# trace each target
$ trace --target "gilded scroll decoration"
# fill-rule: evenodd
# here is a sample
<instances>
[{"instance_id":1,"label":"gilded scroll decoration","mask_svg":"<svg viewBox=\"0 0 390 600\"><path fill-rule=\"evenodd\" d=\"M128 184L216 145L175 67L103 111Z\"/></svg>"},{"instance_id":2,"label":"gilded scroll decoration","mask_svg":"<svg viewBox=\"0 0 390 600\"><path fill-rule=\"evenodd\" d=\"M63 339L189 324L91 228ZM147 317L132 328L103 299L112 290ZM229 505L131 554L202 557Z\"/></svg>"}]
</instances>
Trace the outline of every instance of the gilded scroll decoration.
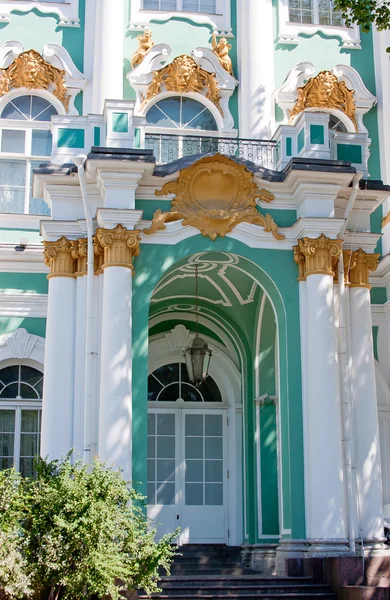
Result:
<instances>
[{"instance_id":1,"label":"gilded scroll decoration","mask_svg":"<svg viewBox=\"0 0 390 600\"><path fill-rule=\"evenodd\" d=\"M218 58L222 66L230 75L234 77L233 69L232 65L232 61L229 55L232 45L228 43L225 37L223 37L217 42L216 34L213 31L212 38L212 49Z\"/></svg>"},{"instance_id":2,"label":"gilded scroll decoration","mask_svg":"<svg viewBox=\"0 0 390 600\"><path fill-rule=\"evenodd\" d=\"M67 94L67 89L65 83L65 71L57 68L45 61L39 53L34 50L29 50L19 54L7 69L0 69L0 96L2 96L11 90L16 88L39 89L48 90L61 101L67 111L69 108L70 95Z\"/></svg>"},{"instance_id":3,"label":"gilded scroll decoration","mask_svg":"<svg viewBox=\"0 0 390 600\"><path fill-rule=\"evenodd\" d=\"M153 79L149 85L145 98L143 101L141 108L148 102L160 93L164 86L165 91L175 92L179 94L194 92L201 92L206 89L206 98L210 100L218 109L222 116L224 116L220 102L221 99L219 86L214 73L210 73L198 66L194 59L187 55L182 55L177 57L169 64L163 68L154 72Z\"/></svg>"},{"instance_id":4,"label":"gilded scroll decoration","mask_svg":"<svg viewBox=\"0 0 390 600\"><path fill-rule=\"evenodd\" d=\"M341 111L350 118L357 131L357 125L355 115L356 108L354 97L355 92L347 87L344 81L339 81L334 73L328 71L322 71L314 77L310 78L304 86L297 88L298 96L294 106L290 114L290 123L294 117L306 109L311 108L326 109L336 109Z\"/></svg>"},{"instance_id":5,"label":"gilded scroll decoration","mask_svg":"<svg viewBox=\"0 0 390 600\"><path fill-rule=\"evenodd\" d=\"M167 223L183 219L183 225L189 225L198 228L203 235L209 237L213 240L218 236L224 236L240 223L246 222L261 226L267 232L271 232L274 237L279 240L284 239L272 217L268 214L264 215L257 211L256 198L268 203L275 198L271 193L263 189L259 189L254 180L254 175L242 165L220 154L209 157L205 157L189 167L181 171L177 181L168 183L154 193L158 196L163 196L174 193L175 197L171 203L171 210L163 213L159 208L154 214L151 226L144 230L144 234L152 234L159 230L165 229Z\"/></svg>"},{"instance_id":6,"label":"gilded scroll decoration","mask_svg":"<svg viewBox=\"0 0 390 600\"><path fill-rule=\"evenodd\" d=\"M133 69L138 66L142 62L146 55L151 49L154 45L154 42L152 38L152 33L150 29L146 28L143 33L137 36L137 39L139 43L138 47L134 53L131 59L131 65Z\"/></svg>"}]
</instances>

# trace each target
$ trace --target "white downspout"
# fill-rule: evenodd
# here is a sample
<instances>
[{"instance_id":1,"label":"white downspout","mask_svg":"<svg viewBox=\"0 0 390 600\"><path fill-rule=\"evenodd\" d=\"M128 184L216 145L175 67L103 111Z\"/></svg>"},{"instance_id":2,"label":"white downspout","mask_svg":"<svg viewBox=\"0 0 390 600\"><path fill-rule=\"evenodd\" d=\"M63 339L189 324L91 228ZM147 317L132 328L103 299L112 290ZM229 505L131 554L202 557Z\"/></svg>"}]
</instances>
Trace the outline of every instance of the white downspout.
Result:
<instances>
[{"instance_id":1,"label":"white downspout","mask_svg":"<svg viewBox=\"0 0 390 600\"><path fill-rule=\"evenodd\" d=\"M93 221L90 208L86 183L84 165L87 157L84 154L73 158L73 161L77 167L85 217L87 230L87 286L86 309L85 359L84 390L84 409L83 413L84 421L84 460L86 463L91 462L91 426L90 422L92 399L92 359L93 307L94 275L93 223Z\"/></svg>"},{"instance_id":2,"label":"white downspout","mask_svg":"<svg viewBox=\"0 0 390 600\"><path fill-rule=\"evenodd\" d=\"M339 307L339 342L341 385L341 400L343 421L343 433L346 486L347 512L347 521L349 548L351 553L355 553L356 549L355 536L355 528L354 517L355 513L354 500L355 496L354 491L354 478L353 471L354 467L353 454L353 434L350 359L348 348L346 321L346 296L344 276L345 270L343 252L341 252L338 263ZM349 218L354 206L359 188L359 182L363 174L359 172L353 177L353 188L344 215L344 223L338 237L343 239L348 223Z\"/></svg>"}]
</instances>

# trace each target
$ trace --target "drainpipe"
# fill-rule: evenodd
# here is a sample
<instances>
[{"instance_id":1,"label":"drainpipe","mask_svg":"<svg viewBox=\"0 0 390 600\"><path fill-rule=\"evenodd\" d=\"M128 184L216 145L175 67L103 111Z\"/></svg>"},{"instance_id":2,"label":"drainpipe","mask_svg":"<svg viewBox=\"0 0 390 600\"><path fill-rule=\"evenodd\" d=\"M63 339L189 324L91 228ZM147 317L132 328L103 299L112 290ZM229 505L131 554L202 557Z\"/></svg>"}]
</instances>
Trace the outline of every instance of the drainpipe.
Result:
<instances>
[{"instance_id":1,"label":"drainpipe","mask_svg":"<svg viewBox=\"0 0 390 600\"><path fill-rule=\"evenodd\" d=\"M343 421L344 456L345 464L347 510L347 522L349 546L350 553L355 553L356 549L355 538L355 525L354 521L355 509L354 479L353 472L354 467L353 460L353 438L352 415L351 380L350 363L350 358L348 350L346 319L346 294L344 276L345 270L343 252L341 252L338 263L339 308L339 344L341 383L341 398ZM359 188L359 182L363 174L359 172L353 177L353 188L344 215L344 223L338 237L343 239L348 223L349 218L354 206Z\"/></svg>"},{"instance_id":2,"label":"drainpipe","mask_svg":"<svg viewBox=\"0 0 390 600\"><path fill-rule=\"evenodd\" d=\"M91 462L91 434L90 419L92 400L92 359L93 307L94 269L93 228L93 221L88 200L88 195L85 174L84 164L86 160L86 155L80 155L73 158L73 161L77 167L87 229L87 276L86 319L85 350L84 398L84 462Z\"/></svg>"}]
</instances>

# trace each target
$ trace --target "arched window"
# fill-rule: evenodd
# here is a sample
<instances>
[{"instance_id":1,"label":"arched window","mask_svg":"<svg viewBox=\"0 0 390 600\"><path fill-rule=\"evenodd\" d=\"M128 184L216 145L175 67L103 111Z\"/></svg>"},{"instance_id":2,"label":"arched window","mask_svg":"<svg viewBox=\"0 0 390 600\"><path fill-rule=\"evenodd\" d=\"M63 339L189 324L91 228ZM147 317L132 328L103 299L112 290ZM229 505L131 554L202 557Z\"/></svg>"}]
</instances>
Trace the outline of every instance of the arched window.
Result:
<instances>
[{"instance_id":1,"label":"arched window","mask_svg":"<svg viewBox=\"0 0 390 600\"><path fill-rule=\"evenodd\" d=\"M211 14L215 14L217 11L217 0L143 0L143 10L150 10L172 11L187 12L194 12Z\"/></svg>"},{"instance_id":2,"label":"arched window","mask_svg":"<svg viewBox=\"0 0 390 600\"><path fill-rule=\"evenodd\" d=\"M43 383L43 373L30 366L18 364L0 369L0 469L5 469L13 466L24 476L34 476L34 459L40 452L41 412Z\"/></svg>"},{"instance_id":3,"label":"arched window","mask_svg":"<svg viewBox=\"0 0 390 600\"><path fill-rule=\"evenodd\" d=\"M190 382L187 369L185 363L172 363L158 368L148 377L148 400L151 402L175 402L179 400L186 402L222 402L222 398L218 387L214 379L209 376L198 388L194 387Z\"/></svg>"},{"instance_id":4,"label":"arched window","mask_svg":"<svg viewBox=\"0 0 390 600\"><path fill-rule=\"evenodd\" d=\"M334 10L334 4L332 0L289 0L289 18L290 22L297 23L313 24L339 26L343 26L344 24L341 11Z\"/></svg>"},{"instance_id":5,"label":"arched window","mask_svg":"<svg viewBox=\"0 0 390 600\"><path fill-rule=\"evenodd\" d=\"M42 97L31 95L24 95L13 99L3 108L0 117L0 212L17 213L26 213L44 215L50 214L49 208L45 202L32 196L32 171L42 163L50 160L52 141L50 126L51 116L58 113L52 104Z\"/></svg>"},{"instance_id":6,"label":"arched window","mask_svg":"<svg viewBox=\"0 0 390 600\"><path fill-rule=\"evenodd\" d=\"M218 129L215 119L209 109L197 101L187 97L180 96L168 98L159 101L150 108L146 116L147 124L157 128L188 129L204 131L217 131Z\"/></svg>"}]
</instances>

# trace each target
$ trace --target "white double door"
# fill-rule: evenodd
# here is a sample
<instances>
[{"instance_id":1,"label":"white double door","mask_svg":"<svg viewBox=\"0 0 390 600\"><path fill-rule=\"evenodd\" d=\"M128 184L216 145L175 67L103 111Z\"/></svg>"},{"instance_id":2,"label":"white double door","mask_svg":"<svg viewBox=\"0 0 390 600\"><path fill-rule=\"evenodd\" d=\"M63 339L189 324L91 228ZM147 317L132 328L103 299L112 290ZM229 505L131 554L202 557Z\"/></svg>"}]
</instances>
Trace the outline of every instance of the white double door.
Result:
<instances>
[{"instance_id":1,"label":"white double door","mask_svg":"<svg viewBox=\"0 0 390 600\"><path fill-rule=\"evenodd\" d=\"M228 543L227 519L228 505L227 498L226 431L227 417L226 410L202 409L179 409L149 408L148 417L148 516L158 527L159 537L180 527L178 543Z\"/></svg>"}]
</instances>

